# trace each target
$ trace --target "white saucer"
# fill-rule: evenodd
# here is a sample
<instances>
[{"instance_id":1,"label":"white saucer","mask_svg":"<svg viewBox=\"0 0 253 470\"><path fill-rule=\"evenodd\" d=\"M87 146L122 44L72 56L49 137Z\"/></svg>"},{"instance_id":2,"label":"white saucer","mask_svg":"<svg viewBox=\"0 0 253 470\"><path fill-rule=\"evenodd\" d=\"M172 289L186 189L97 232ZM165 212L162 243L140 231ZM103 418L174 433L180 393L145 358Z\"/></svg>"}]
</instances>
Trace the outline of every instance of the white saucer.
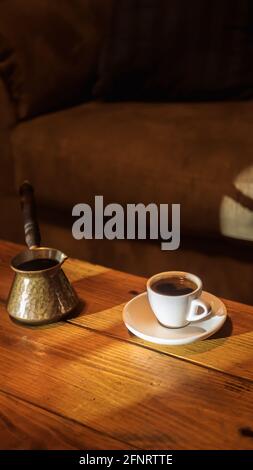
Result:
<instances>
[{"instance_id":1,"label":"white saucer","mask_svg":"<svg viewBox=\"0 0 253 470\"><path fill-rule=\"evenodd\" d=\"M199 321L192 322L188 325L182 328L172 329L164 327L160 324L152 311L147 298L146 292L135 297L126 304L123 310L123 320L129 331L140 338L154 343L168 345L180 345L192 343L196 341L204 339L212 335L219 330L226 320L227 315L227 311L225 306L221 300L215 296L206 292L202 292L201 299L206 301L211 305L212 311L211 315L204 319Z\"/></svg>"}]
</instances>

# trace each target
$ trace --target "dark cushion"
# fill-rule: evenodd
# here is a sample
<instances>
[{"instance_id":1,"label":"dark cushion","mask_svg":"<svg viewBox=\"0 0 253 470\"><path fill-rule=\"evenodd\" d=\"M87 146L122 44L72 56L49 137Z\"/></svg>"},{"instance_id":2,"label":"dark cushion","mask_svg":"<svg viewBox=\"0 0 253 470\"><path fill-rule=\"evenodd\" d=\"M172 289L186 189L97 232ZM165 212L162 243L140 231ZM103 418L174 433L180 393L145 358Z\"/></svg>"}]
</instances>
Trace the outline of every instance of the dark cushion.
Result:
<instances>
[{"instance_id":1,"label":"dark cushion","mask_svg":"<svg viewBox=\"0 0 253 470\"><path fill-rule=\"evenodd\" d=\"M51 0L2 0L0 4L0 72L17 107L17 114L19 118L24 118L44 112L50 111L65 105L74 103L89 96L92 81L97 64L98 51L109 4L104 5L102 0L65 0L55 2Z\"/></svg>"},{"instance_id":2,"label":"dark cushion","mask_svg":"<svg viewBox=\"0 0 253 470\"><path fill-rule=\"evenodd\" d=\"M93 93L103 98L120 99L176 99L189 100L247 97L252 96L253 84L253 2L248 0L115 0L106 42L101 55L98 80Z\"/></svg>"},{"instance_id":3,"label":"dark cushion","mask_svg":"<svg viewBox=\"0 0 253 470\"><path fill-rule=\"evenodd\" d=\"M56 216L58 211L67 212L71 218L72 207L77 203L84 202L94 205L94 195L103 195L105 203L118 202L124 206L128 203L181 203L182 233L215 235L225 234L237 238L253 239L253 182L252 159L253 140L252 123L253 101L186 104L182 103L101 103L93 102L41 117L18 125L13 133L12 146L14 155L17 187L26 178L34 183L39 202L44 206L54 208Z\"/></svg>"}]
</instances>

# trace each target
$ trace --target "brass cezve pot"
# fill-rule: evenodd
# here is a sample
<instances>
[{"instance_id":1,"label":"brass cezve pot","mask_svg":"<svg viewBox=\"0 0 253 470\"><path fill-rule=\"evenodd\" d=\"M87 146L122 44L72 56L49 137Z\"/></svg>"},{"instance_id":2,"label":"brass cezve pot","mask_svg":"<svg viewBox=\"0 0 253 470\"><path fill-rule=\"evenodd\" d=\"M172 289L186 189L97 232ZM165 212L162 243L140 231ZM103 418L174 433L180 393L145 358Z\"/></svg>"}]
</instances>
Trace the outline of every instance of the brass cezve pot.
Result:
<instances>
[{"instance_id":1,"label":"brass cezve pot","mask_svg":"<svg viewBox=\"0 0 253 470\"><path fill-rule=\"evenodd\" d=\"M78 305L78 299L76 294L61 268L67 256L59 250L51 248L40 247L40 237L39 228L36 219L35 206L35 202L33 198L33 188L29 183L25 182L21 187L20 191L25 225L25 236L29 249L22 252L12 259L11 267L15 272L15 277L10 292L7 304L7 309L10 316L19 321L34 325L53 322L61 319L72 311ZM37 263L38 267L43 260L50 260L50 267L41 269L34 269L33 263Z\"/></svg>"}]
</instances>

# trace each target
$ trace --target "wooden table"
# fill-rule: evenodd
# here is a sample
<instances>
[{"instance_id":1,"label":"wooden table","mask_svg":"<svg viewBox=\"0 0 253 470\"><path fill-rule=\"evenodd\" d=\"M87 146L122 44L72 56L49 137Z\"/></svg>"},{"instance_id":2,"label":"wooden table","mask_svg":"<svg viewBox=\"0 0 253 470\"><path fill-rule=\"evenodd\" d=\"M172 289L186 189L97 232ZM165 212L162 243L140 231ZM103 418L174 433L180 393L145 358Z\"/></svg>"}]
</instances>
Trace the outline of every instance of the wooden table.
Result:
<instances>
[{"instance_id":1,"label":"wooden table","mask_svg":"<svg viewBox=\"0 0 253 470\"><path fill-rule=\"evenodd\" d=\"M129 334L122 321L123 304L139 292L145 291L145 279L76 260L68 260L65 265L65 270L83 303L78 317L45 327L27 327L15 324L10 320L5 308L5 304L13 276L9 266L10 260L22 247L3 241L0 245L0 447L4 449L227 449L253 449L253 307L225 300L229 317L223 329L211 338L188 346L166 347L145 342Z\"/></svg>"}]
</instances>

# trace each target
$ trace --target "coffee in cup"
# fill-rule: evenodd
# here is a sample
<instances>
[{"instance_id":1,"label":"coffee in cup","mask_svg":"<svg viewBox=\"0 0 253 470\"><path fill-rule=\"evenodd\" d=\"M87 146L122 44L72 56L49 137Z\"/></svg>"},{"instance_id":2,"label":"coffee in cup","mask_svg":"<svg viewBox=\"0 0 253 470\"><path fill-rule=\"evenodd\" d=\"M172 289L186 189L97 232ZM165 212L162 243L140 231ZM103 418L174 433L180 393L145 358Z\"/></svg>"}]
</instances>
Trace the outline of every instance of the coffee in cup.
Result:
<instances>
[{"instance_id":1,"label":"coffee in cup","mask_svg":"<svg viewBox=\"0 0 253 470\"><path fill-rule=\"evenodd\" d=\"M190 273L175 271L168 271L152 276L147 283L147 289L148 297L151 307L159 322L163 325L170 328L178 328L186 326L190 322L200 320L208 316L211 312L211 307L205 302L200 299L202 291L202 282L198 277ZM199 308L203 311L199 314Z\"/></svg>"}]
</instances>

